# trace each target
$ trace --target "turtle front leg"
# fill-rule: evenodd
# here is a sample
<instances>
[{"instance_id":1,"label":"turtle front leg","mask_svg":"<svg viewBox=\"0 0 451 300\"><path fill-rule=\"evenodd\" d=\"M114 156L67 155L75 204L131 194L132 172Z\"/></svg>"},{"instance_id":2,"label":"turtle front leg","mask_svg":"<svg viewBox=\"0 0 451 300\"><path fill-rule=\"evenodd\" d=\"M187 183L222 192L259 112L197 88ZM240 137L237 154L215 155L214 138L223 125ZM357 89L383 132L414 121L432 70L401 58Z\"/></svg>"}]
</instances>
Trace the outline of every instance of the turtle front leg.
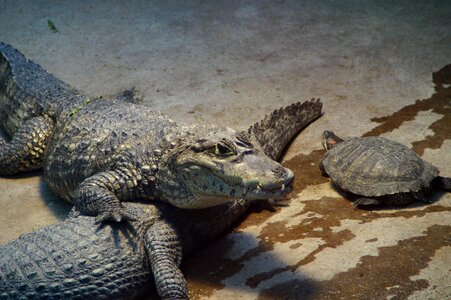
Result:
<instances>
[{"instance_id":1,"label":"turtle front leg","mask_svg":"<svg viewBox=\"0 0 451 300\"><path fill-rule=\"evenodd\" d=\"M382 204L382 201L376 198L369 198L361 197L363 198L359 198L353 201L353 208L356 209L362 207L369 207L378 206Z\"/></svg>"},{"instance_id":2,"label":"turtle front leg","mask_svg":"<svg viewBox=\"0 0 451 300\"><path fill-rule=\"evenodd\" d=\"M319 164L319 168L322 176L325 177L329 178L329 176L325 170L323 164L322 159Z\"/></svg>"},{"instance_id":3,"label":"turtle front leg","mask_svg":"<svg viewBox=\"0 0 451 300\"><path fill-rule=\"evenodd\" d=\"M44 153L50 137L54 130L54 124L53 120L45 116L39 116L28 120L18 129L9 142L6 141L0 138L0 175L11 175L26 171L36 170L42 167Z\"/></svg>"},{"instance_id":4,"label":"turtle front leg","mask_svg":"<svg viewBox=\"0 0 451 300\"><path fill-rule=\"evenodd\" d=\"M148 229L145 235L145 248L147 252L151 269L155 279L155 282L159 296L163 299L188 299L188 290L186 286L186 281L179 267L182 259L182 247L180 243L181 239L172 225L164 221L157 221Z\"/></svg>"},{"instance_id":5,"label":"turtle front leg","mask_svg":"<svg viewBox=\"0 0 451 300\"><path fill-rule=\"evenodd\" d=\"M118 170L102 172L94 175L84 180L78 187L75 192L74 204L77 210L83 214L96 216L96 222L113 221L119 222L123 220L137 220L138 218L131 212L121 205L121 200L128 200L135 197L139 178L136 173L128 170L118 169Z\"/></svg>"}]
</instances>

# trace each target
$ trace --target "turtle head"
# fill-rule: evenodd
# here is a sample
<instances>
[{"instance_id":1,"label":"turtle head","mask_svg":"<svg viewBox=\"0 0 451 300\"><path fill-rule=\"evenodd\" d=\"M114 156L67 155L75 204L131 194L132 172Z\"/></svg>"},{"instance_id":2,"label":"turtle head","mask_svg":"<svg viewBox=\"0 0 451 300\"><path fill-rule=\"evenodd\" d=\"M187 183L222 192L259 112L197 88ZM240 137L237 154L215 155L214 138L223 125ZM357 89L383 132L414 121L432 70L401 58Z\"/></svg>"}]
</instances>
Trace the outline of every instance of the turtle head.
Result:
<instances>
[{"instance_id":1,"label":"turtle head","mask_svg":"<svg viewBox=\"0 0 451 300\"><path fill-rule=\"evenodd\" d=\"M334 132L325 130L322 134L322 142L323 148L327 151L334 147L337 144L343 141L344 140L337 136L336 136Z\"/></svg>"},{"instance_id":2,"label":"turtle head","mask_svg":"<svg viewBox=\"0 0 451 300\"><path fill-rule=\"evenodd\" d=\"M219 205L236 198L241 198L247 200L260 200L285 198L292 189L293 173L264 154L263 150L256 140L244 132L238 132L229 128L216 128L190 144L184 146L182 150L171 158L171 162L168 166L174 176L172 181L177 184L172 193L163 191L164 198L176 206L183 208L204 208Z\"/></svg>"}]
</instances>

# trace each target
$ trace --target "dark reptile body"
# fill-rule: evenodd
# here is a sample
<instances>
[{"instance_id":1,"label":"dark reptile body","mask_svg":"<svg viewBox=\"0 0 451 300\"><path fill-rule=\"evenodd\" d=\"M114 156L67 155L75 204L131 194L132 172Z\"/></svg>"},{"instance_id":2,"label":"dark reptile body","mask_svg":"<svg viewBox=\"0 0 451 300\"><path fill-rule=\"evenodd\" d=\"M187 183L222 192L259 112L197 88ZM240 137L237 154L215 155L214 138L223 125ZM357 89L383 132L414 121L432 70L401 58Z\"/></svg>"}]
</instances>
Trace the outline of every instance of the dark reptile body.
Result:
<instances>
[{"instance_id":1,"label":"dark reptile body","mask_svg":"<svg viewBox=\"0 0 451 300\"><path fill-rule=\"evenodd\" d=\"M146 107L111 99L98 99L80 109L51 142L44 163L44 176L51 189L61 197L69 201L73 199L75 190L84 179L105 170L116 169L118 165L122 165L126 171L123 175L123 180L118 181L123 183L121 198L125 200L138 197L155 197L154 185L147 182L142 184L146 189L129 188L126 183L132 181L138 182L145 181L156 174L158 162L164 150L160 150L164 138L170 135L181 135L180 128L167 117Z\"/></svg>"},{"instance_id":2,"label":"dark reptile body","mask_svg":"<svg viewBox=\"0 0 451 300\"><path fill-rule=\"evenodd\" d=\"M132 159L130 163L136 165L129 168L131 178L124 179L133 181L142 180L140 166L147 166L144 171L150 178L149 169L158 157L154 153L161 144L161 139L177 129L177 125L167 117L146 107L112 99L107 100L99 99L90 101L68 85L47 72L40 66L30 61L12 46L0 43L0 120L7 135L14 138L5 152L0 151L0 155L4 155L0 161L5 163L0 168L2 173L10 174L20 171L27 171L40 168L44 165L44 173L46 181L54 192L68 201L72 201L75 189L85 178L116 165L128 157ZM34 149L33 166L28 158L20 159L25 165L19 168L6 157L15 157L11 153ZM123 191L125 200L144 193L152 197L154 193L151 185L146 191L124 187ZM42 130L42 122L49 122ZM129 150L128 155L118 156ZM184 134L179 132L179 136ZM126 161L121 162L125 165Z\"/></svg>"},{"instance_id":3,"label":"dark reptile body","mask_svg":"<svg viewBox=\"0 0 451 300\"><path fill-rule=\"evenodd\" d=\"M102 224L96 224L93 217L82 216L68 219L60 223L46 227L25 235L0 247L0 297L10 299L132 299L152 288L154 276L158 287L159 295L164 299L184 299L188 297L184 279L178 268L181 259L202 245L216 237L244 215L250 204L249 201L236 200L216 207L198 210L182 210L161 202L145 203L125 203L126 207L133 210L140 218L141 222ZM281 156L283 150L296 133L321 116L321 103L317 100L297 104L278 110L251 127L248 132L255 133L268 155Z\"/></svg>"},{"instance_id":4,"label":"dark reptile body","mask_svg":"<svg viewBox=\"0 0 451 300\"><path fill-rule=\"evenodd\" d=\"M40 66L31 62L17 50L9 45L0 42L0 122L7 135L11 137L16 134L7 152L0 152L0 173L10 174L25 170L33 170L42 167L43 153L50 138L54 132L60 130L70 117L72 111L83 105L85 98L74 89L47 72ZM30 151L34 151L30 158L21 159L20 154ZM13 156L13 160L2 157L2 154L6 157ZM30 165L30 159L34 162Z\"/></svg>"},{"instance_id":5,"label":"dark reptile body","mask_svg":"<svg viewBox=\"0 0 451 300\"><path fill-rule=\"evenodd\" d=\"M145 230L150 224L134 222L127 224L115 224L101 225L95 224L92 217L81 216L76 218L70 218L63 222L37 230L32 233L24 235L0 248L0 299L97 299L114 298L131 299L153 288L153 279L149 264L149 259L144 246ZM153 237L174 235L172 228L177 228L177 235L172 237L171 250L180 247L178 240L183 241L183 255L188 255L195 248L216 236L233 223L249 206L244 201L236 201L226 205L205 210L185 211L175 208L163 203L148 205L136 203L127 203L126 206L144 219L149 219L149 215L156 217L153 224L158 224L158 232L153 233ZM170 269L160 268L159 272L174 276ZM154 251L158 252L159 248L158 244L154 242Z\"/></svg>"},{"instance_id":6,"label":"dark reptile body","mask_svg":"<svg viewBox=\"0 0 451 300\"><path fill-rule=\"evenodd\" d=\"M40 65L32 63L22 54L16 49L9 45L0 42L0 73L2 76L0 80L1 100L0 120L6 132L11 136L17 131L24 121L44 114L53 119L58 124L64 124L69 118L72 110L82 105L85 98L76 90L57 78L45 71Z\"/></svg>"}]
</instances>

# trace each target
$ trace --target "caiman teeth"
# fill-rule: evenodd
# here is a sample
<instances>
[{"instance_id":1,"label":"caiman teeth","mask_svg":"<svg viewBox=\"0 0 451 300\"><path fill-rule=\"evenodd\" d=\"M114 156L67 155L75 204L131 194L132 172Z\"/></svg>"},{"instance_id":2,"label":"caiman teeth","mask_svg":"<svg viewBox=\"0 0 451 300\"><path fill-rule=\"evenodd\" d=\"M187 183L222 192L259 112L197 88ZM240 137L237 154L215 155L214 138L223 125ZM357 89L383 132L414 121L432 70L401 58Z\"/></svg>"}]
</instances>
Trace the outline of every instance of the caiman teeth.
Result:
<instances>
[{"instance_id":1,"label":"caiman teeth","mask_svg":"<svg viewBox=\"0 0 451 300\"><path fill-rule=\"evenodd\" d=\"M256 190L259 191L263 191L261 190L268 192L276 192L280 191L282 192L286 189L285 184L281 184L283 185L271 188L267 188L260 186L262 185L257 185L257 186Z\"/></svg>"}]
</instances>

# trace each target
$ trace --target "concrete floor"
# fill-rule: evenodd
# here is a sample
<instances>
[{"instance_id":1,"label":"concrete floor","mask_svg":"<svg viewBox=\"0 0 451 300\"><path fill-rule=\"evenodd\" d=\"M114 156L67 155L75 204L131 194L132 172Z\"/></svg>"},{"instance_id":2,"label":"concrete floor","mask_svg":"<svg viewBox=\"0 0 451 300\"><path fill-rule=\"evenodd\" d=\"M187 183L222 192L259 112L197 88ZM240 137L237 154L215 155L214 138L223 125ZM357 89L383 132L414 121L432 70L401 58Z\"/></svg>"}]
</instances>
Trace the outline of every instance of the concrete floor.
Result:
<instances>
[{"instance_id":1,"label":"concrete floor","mask_svg":"<svg viewBox=\"0 0 451 300\"><path fill-rule=\"evenodd\" d=\"M144 103L164 112L179 122L211 122L243 129L278 107L313 97L323 98L325 115L296 138L285 158L285 165L296 173L296 182L290 205L272 212L265 210L252 212L233 232L213 243L183 264L193 299L451 299L451 194L434 195L434 204L371 211L355 210L318 170L318 162L323 153L318 139L323 129L331 129L343 136L380 135L403 142L439 168L442 176L451 176L451 71L437 73L433 83L432 73L451 63L451 4L447 1L171 1L112 1L95 3L91 1L0 1L0 40L12 44L52 73L85 93L93 95L112 95L133 86L142 94ZM24 177L0 179L0 244L17 237L22 233L57 222L65 217L70 207L52 195L41 181L41 172ZM54 23L58 32L49 30L48 19Z\"/></svg>"}]
</instances>

